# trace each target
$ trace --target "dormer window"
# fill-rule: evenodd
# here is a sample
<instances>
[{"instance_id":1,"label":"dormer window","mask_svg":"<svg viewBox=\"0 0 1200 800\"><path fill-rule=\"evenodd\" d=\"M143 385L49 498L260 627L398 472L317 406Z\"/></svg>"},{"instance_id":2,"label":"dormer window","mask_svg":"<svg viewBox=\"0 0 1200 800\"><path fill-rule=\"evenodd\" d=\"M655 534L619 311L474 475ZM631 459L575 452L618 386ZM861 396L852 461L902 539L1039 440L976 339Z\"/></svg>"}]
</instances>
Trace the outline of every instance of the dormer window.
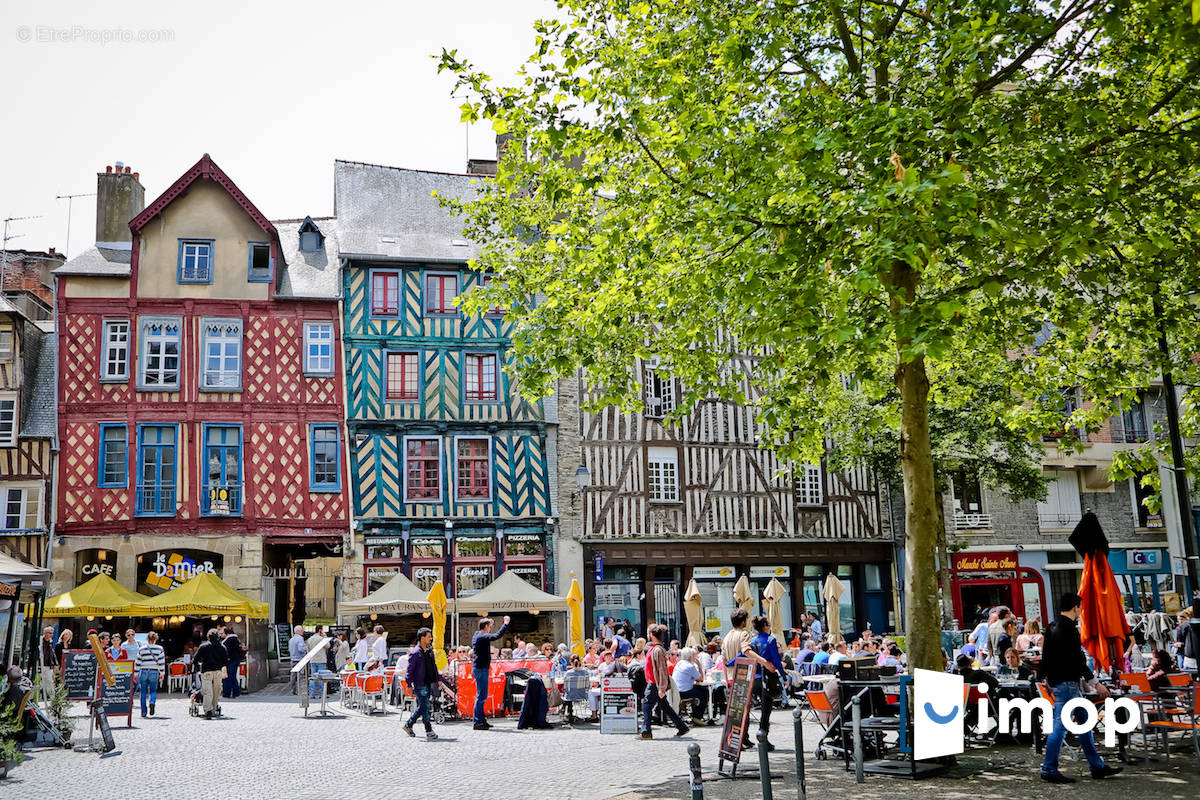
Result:
<instances>
[{"instance_id":1,"label":"dormer window","mask_svg":"<svg viewBox=\"0 0 1200 800\"><path fill-rule=\"evenodd\" d=\"M306 217L299 228L299 247L301 252L317 252L323 245L324 237L320 230L310 217Z\"/></svg>"}]
</instances>

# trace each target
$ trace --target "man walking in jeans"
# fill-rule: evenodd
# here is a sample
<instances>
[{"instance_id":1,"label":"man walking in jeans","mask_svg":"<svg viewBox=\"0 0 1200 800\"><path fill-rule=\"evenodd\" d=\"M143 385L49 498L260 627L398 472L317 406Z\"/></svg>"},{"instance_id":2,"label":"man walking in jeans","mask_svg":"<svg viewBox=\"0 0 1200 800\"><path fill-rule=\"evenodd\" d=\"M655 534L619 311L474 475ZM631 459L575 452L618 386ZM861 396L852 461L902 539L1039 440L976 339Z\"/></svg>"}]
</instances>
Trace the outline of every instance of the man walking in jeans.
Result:
<instances>
[{"instance_id":1,"label":"man walking in jeans","mask_svg":"<svg viewBox=\"0 0 1200 800\"><path fill-rule=\"evenodd\" d=\"M641 732L637 738L643 740L652 740L651 723L656 706L661 706L665 717L677 727L676 737L685 736L690 730L666 699L671 679L666 651L663 644L668 635L667 626L660 624L651 624L648 630L650 640L648 653L644 663L644 672L647 683L643 700L643 720Z\"/></svg>"},{"instance_id":2,"label":"man walking in jeans","mask_svg":"<svg viewBox=\"0 0 1200 800\"><path fill-rule=\"evenodd\" d=\"M1095 680L1087 664L1077 626L1081 608L1081 597L1074 593L1066 593L1061 597L1059 617L1046 630L1042 653L1041 672L1054 697L1053 718L1053 729L1045 744L1045 754L1040 777L1049 783L1062 784L1074 783L1075 779L1062 774L1059 769L1059 756L1066 733L1062 718L1063 708L1072 699L1082 697L1080 679ZM1077 735L1094 779L1103 779L1121 772L1123 768L1107 766L1096 750L1092 731ZM1095 689L1101 700L1109 694L1104 684L1095 683Z\"/></svg>"},{"instance_id":3,"label":"man walking in jeans","mask_svg":"<svg viewBox=\"0 0 1200 800\"><path fill-rule=\"evenodd\" d=\"M492 727L486 720L484 708L488 693L492 642L500 638L504 633L510 620L510 616L505 616L500 629L494 633L490 633L493 622L490 618L484 618L479 621L479 629L472 639L473 658L472 673L475 682L476 696L474 711L474 730L487 730Z\"/></svg>"},{"instance_id":4,"label":"man walking in jeans","mask_svg":"<svg viewBox=\"0 0 1200 800\"><path fill-rule=\"evenodd\" d=\"M439 736L432 730L430 714L430 698L432 689L436 687L440 678L431 644L433 638L431 629L427 627L420 627L417 633L417 643L409 653L406 674L406 681L413 692L417 702L416 708L408 720L403 726L403 730L411 737L416 736L412 726L419 718L423 720L427 740L436 740Z\"/></svg>"}]
</instances>

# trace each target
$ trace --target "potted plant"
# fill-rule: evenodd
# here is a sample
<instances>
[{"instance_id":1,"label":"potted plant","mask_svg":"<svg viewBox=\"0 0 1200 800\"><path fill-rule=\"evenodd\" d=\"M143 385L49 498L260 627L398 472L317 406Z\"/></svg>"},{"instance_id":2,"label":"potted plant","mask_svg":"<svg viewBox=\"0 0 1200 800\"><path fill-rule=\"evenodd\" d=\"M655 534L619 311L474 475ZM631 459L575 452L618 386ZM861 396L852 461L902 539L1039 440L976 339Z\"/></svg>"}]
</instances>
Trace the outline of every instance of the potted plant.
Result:
<instances>
[{"instance_id":1,"label":"potted plant","mask_svg":"<svg viewBox=\"0 0 1200 800\"><path fill-rule=\"evenodd\" d=\"M18 766L23 760L22 749L20 739L23 728L23 722L17 717L16 708L0 714L0 779L7 778L10 763Z\"/></svg>"}]
</instances>

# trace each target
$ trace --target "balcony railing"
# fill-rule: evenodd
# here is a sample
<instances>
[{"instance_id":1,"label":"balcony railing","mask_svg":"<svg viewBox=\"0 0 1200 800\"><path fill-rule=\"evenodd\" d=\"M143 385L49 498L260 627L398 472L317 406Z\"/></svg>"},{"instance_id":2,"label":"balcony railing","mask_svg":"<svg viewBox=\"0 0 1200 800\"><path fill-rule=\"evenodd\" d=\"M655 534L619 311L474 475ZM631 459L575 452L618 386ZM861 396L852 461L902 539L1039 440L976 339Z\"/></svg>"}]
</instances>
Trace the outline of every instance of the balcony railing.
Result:
<instances>
[{"instance_id":1,"label":"balcony railing","mask_svg":"<svg viewBox=\"0 0 1200 800\"><path fill-rule=\"evenodd\" d=\"M1052 530L1069 528L1073 528L1080 520L1080 515L1072 514L1039 513L1038 517L1039 523L1039 529L1045 530L1048 529Z\"/></svg>"},{"instance_id":2,"label":"balcony railing","mask_svg":"<svg viewBox=\"0 0 1200 800\"><path fill-rule=\"evenodd\" d=\"M954 522L956 530L983 529L987 529L992 527L992 523L990 514L956 512L954 516Z\"/></svg>"},{"instance_id":3,"label":"balcony railing","mask_svg":"<svg viewBox=\"0 0 1200 800\"><path fill-rule=\"evenodd\" d=\"M1122 440L1126 443L1143 443L1149 441L1149 434L1147 429L1143 428L1125 428L1122 434Z\"/></svg>"},{"instance_id":4,"label":"balcony railing","mask_svg":"<svg viewBox=\"0 0 1200 800\"><path fill-rule=\"evenodd\" d=\"M175 501L175 485L137 484L137 496L136 513L146 515L172 515L176 512Z\"/></svg>"},{"instance_id":5,"label":"balcony railing","mask_svg":"<svg viewBox=\"0 0 1200 800\"><path fill-rule=\"evenodd\" d=\"M209 484L204 487L203 508L203 513L208 516L237 516L241 514L241 485Z\"/></svg>"}]
</instances>

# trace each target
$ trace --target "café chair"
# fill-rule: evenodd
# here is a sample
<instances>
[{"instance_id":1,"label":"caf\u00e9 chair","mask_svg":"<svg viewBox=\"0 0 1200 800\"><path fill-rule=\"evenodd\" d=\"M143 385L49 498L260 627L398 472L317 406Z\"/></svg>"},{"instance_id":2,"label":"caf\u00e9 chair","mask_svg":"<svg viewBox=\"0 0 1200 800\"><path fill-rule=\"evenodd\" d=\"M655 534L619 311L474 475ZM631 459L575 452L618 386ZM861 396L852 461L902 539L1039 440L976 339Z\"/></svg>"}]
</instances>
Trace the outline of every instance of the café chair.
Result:
<instances>
[{"instance_id":1,"label":"caf\u00e9 chair","mask_svg":"<svg viewBox=\"0 0 1200 800\"><path fill-rule=\"evenodd\" d=\"M577 671L572 670L565 675L561 694L565 726L573 725L577 719L576 712L576 704L588 705L588 694L591 687L591 681L590 674L583 670Z\"/></svg>"},{"instance_id":2,"label":"caf\u00e9 chair","mask_svg":"<svg viewBox=\"0 0 1200 800\"><path fill-rule=\"evenodd\" d=\"M384 690L385 686L384 674L368 674L361 683L360 696L360 709L367 714L374 714L377 708L386 714L385 694Z\"/></svg>"},{"instance_id":3,"label":"caf\u00e9 chair","mask_svg":"<svg viewBox=\"0 0 1200 800\"><path fill-rule=\"evenodd\" d=\"M237 678L238 684L241 690L246 691L248 687L247 668L246 664L243 662L238 665L238 673Z\"/></svg>"},{"instance_id":4,"label":"caf\u00e9 chair","mask_svg":"<svg viewBox=\"0 0 1200 800\"><path fill-rule=\"evenodd\" d=\"M1166 676L1170 685L1176 687L1187 687L1192 683L1191 678L1188 674L1182 673L1173 673Z\"/></svg>"},{"instance_id":5,"label":"caf\u00e9 chair","mask_svg":"<svg viewBox=\"0 0 1200 800\"><path fill-rule=\"evenodd\" d=\"M841 732L841 719L839 714L833 707L829 699L823 691L816 691L806 690L804 694L812 710L817 714L824 713L829 715L830 722L826 725L818 715L818 721L822 728L822 735L818 738L814 751L818 760L826 760L829 756L828 750L832 750L835 755L843 755L845 750Z\"/></svg>"},{"instance_id":6,"label":"caf\u00e9 chair","mask_svg":"<svg viewBox=\"0 0 1200 800\"><path fill-rule=\"evenodd\" d=\"M189 678L187 665L180 661L176 661L168 665L167 674L167 688L168 692L176 691L176 686L178 686L178 691L185 692L189 685Z\"/></svg>"},{"instance_id":7,"label":"caf\u00e9 chair","mask_svg":"<svg viewBox=\"0 0 1200 800\"><path fill-rule=\"evenodd\" d=\"M1190 734L1194 751L1200 760L1200 692L1194 684L1189 691L1189 708L1184 711L1182 719L1155 719L1149 720L1146 725L1162 733L1165 753L1168 760L1170 756L1170 743L1169 736L1172 731L1176 731Z\"/></svg>"}]
</instances>

